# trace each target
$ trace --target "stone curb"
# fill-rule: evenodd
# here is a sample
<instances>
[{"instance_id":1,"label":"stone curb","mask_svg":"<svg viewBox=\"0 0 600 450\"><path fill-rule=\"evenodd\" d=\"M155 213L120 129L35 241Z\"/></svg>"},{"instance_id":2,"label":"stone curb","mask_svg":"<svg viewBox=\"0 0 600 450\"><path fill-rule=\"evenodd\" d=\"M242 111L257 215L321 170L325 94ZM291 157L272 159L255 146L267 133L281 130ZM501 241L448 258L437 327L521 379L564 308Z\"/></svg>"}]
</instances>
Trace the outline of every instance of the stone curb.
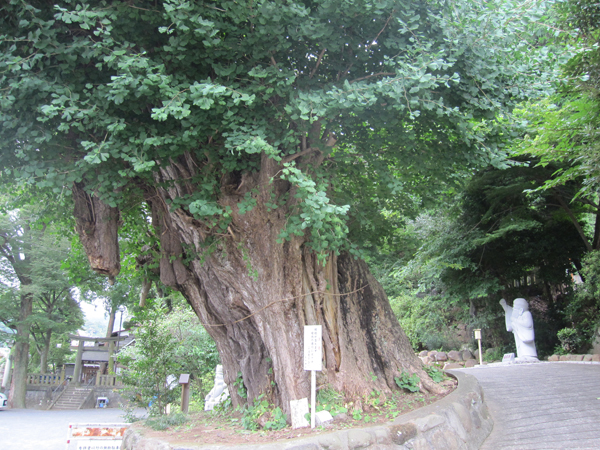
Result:
<instances>
[{"instance_id":1,"label":"stone curb","mask_svg":"<svg viewBox=\"0 0 600 450\"><path fill-rule=\"evenodd\" d=\"M435 450L477 450L490 433L494 424L485 403L483 392L476 378L470 375L458 372L447 372L458 380L458 388L440 401L398 417L395 421L379 426L341 430L317 436L282 442L282 441L265 444L245 444L233 447L245 450L355 450L361 449L382 450L394 449ZM123 450L230 450L233 446L220 444L193 446L179 445L174 447L163 441L145 438L135 429L130 428L125 434L122 446Z\"/></svg>"},{"instance_id":2,"label":"stone curb","mask_svg":"<svg viewBox=\"0 0 600 450\"><path fill-rule=\"evenodd\" d=\"M574 354L558 355L554 354L547 358L549 362L600 362L600 354Z\"/></svg>"}]
</instances>

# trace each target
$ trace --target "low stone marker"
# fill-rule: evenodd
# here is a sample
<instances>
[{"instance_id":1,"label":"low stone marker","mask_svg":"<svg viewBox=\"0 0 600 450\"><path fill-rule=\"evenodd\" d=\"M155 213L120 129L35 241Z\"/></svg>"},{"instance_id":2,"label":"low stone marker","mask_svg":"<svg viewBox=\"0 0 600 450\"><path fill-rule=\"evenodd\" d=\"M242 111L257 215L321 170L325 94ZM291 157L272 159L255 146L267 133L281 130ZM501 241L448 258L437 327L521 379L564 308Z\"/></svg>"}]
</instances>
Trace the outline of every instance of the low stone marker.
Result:
<instances>
[{"instance_id":1,"label":"low stone marker","mask_svg":"<svg viewBox=\"0 0 600 450\"><path fill-rule=\"evenodd\" d=\"M502 363L511 364L515 363L515 354L513 353L508 353L503 356L503 358Z\"/></svg>"},{"instance_id":2,"label":"low stone marker","mask_svg":"<svg viewBox=\"0 0 600 450\"><path fill-rule=\"evenodd\" d=\"M326 424L328 422L332 422L333 418L329 411L323 410L316 413L315 421L317 426L321 426Z\"/></svg>"},{"instance_id":3,"label":"low stone marker","mask_svg":"<svg viewBox=\"0 0 600 450\"><path fill-rule=\"evenodd\" d=\"M302 398L304 399L290 401L291 421L292 429L294 429L311 426L310 425L306 418L306 414L309 413L308 400L307 398Z\"/></svg>"}]
</instances>

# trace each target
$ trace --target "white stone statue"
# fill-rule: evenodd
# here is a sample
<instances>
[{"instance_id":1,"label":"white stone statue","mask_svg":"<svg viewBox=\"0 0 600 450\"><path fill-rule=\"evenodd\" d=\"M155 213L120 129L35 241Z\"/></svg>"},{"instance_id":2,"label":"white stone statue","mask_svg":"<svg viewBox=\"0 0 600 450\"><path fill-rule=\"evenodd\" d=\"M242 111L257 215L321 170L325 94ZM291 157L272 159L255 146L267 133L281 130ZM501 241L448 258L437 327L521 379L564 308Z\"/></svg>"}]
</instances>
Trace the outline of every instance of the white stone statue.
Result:
<instances>
[{"instance_id":1,"label":"white stone statue","mask_svg":"<svg viewBox=\"0 0 600 450\"><path fill-rule=\"evenodd\" d=\"M523 298L516 298L513 303L513 307L507 305L505 299L501 299L500 303L505 312L505 319L507 331L513 332L515 340L517 352L516 362L529 361L538 361L537 354L534 339L535 339L532 315L529 309L528 302Z\"/></svg>"},{"instance_id":2,"label":"white stone statue","mask_svg":"<svg viewBox=\"0 0 600 450\"><path fill-rule=\"evenodd\" d=\"M207 411L213 410L214 406L219 403L223 401L229 397L229 393L227 385L224 383L223 370L223 365L217 365L215 377L214 386L205 398L205 405L204 410Z\"/></svg>"}]
</instances>

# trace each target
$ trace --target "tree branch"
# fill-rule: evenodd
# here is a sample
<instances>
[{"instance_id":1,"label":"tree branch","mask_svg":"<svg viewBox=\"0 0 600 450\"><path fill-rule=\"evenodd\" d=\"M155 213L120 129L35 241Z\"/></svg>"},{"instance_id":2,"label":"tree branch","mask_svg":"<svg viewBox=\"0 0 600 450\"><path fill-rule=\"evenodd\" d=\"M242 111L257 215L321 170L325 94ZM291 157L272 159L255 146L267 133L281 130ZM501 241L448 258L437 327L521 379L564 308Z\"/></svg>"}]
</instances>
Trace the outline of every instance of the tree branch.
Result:
<instances>
[{"instance_id":1,"label":"tree branch","mask_svg":"<svg viewBox=\"0 0 600 450\"><path fill-rule=\"evenodd\" d=\"M369 50L371 47L377 40L381 34L385 29L389 23L393 16L395 12L393 9L390 15L386 21L383 27L372 41L366 48L366 50Z\"/></svg>"},{"instance_id":2,"label":"tree branch","mask_svg":"<svg viewBox=\"0 0 600 450\"><path fill-rule=\"evenodd\" d=\"M388 72L381 72L363 77L358 78L351 81L348 83L353 83L366 79L379 76L392 76L396 75L396 73Z\"/></svg>"},{"instance_id":3,"label":"tree branch","mask_svg":"<svg viewBox=\"0 0 600 450\"><path fill-rule=\"evenodd\" d=\"M555 197L565 212L567 213L584 243L588 252L591 252L593 249L582 228L572 211L568 206L564 200L561 195L555 192Z\"/></svg>"},{"instance_id":4,"label":"tree branch","mask_svg":"<svg viewBox=\"0 0 600 450\"><path fill-rule=\"evenodd\" d=\"M592 246L594 250L598 250L600 247L600 209L597 209L595 216L594 230L594 234L592 244Z\"/></svg>"},{"instance_id":5,"label":"tree branch","mask_svg":"<svg viewBox=\"0 0 600 450\"><path fill-rule=\"evenodd\" d=\"M317 62L315 66L311 72L309 76L310 79L312 79L319 67L323 56L327 49L325 47L320 53L318 57Z\"/></svg>"},{"instance_id":6,"label":"tree branch","mask_svg":"<svg viewBox=\"0 0 600 450\"><path fill-rule=\"evenodd\" d=\"M317 148L310 147L297 153L292 155L289 155L281 160L282 164L285 163L291 162L293 160L297 159L297 158L318 150Z\"/></svg>"}]
</instances>

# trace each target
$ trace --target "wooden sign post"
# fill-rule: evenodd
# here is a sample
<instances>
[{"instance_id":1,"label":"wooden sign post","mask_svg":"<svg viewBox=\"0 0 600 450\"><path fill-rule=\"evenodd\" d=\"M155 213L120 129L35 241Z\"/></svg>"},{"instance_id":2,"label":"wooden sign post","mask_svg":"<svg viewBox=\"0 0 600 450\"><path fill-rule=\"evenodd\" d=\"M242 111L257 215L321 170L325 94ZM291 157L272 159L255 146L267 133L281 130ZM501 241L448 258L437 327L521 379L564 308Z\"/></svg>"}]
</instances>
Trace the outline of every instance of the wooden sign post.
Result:
<instances>
[{"instance_id":1,"label":"wooden sign post","mask_svg":"<svg viewBox=\"0 0 600 450\"><path fill-rule=\"evenodd\" d=\"M474 329L474 337L478 342L479 359L480 365L483 365L482 356L481 337L482 339L481 330L482 329Z\"/></svg>"},{"instance_id":2,"label":"wooden sign post","mask_svg":"<svg viewBox=\"0 0 600 450\"><path fill-rule=\"evenodd\" d=\"M311 428L315 428L316 404L316 371L322 371L322 325L308 325L304 327L304 370L311 370Z\"/></svg>"},{"instance_id":3,"label":"wooden sign post","mask_svg":"<svg viewBox=\"0 0 600 450\"><path fill-rule=\"evenodd\" d=\"M190 387L190 374L180 374L179 382L182 386L181 407L181 411L188 414L189 409Z\"/></svg>"}]
</instances>

